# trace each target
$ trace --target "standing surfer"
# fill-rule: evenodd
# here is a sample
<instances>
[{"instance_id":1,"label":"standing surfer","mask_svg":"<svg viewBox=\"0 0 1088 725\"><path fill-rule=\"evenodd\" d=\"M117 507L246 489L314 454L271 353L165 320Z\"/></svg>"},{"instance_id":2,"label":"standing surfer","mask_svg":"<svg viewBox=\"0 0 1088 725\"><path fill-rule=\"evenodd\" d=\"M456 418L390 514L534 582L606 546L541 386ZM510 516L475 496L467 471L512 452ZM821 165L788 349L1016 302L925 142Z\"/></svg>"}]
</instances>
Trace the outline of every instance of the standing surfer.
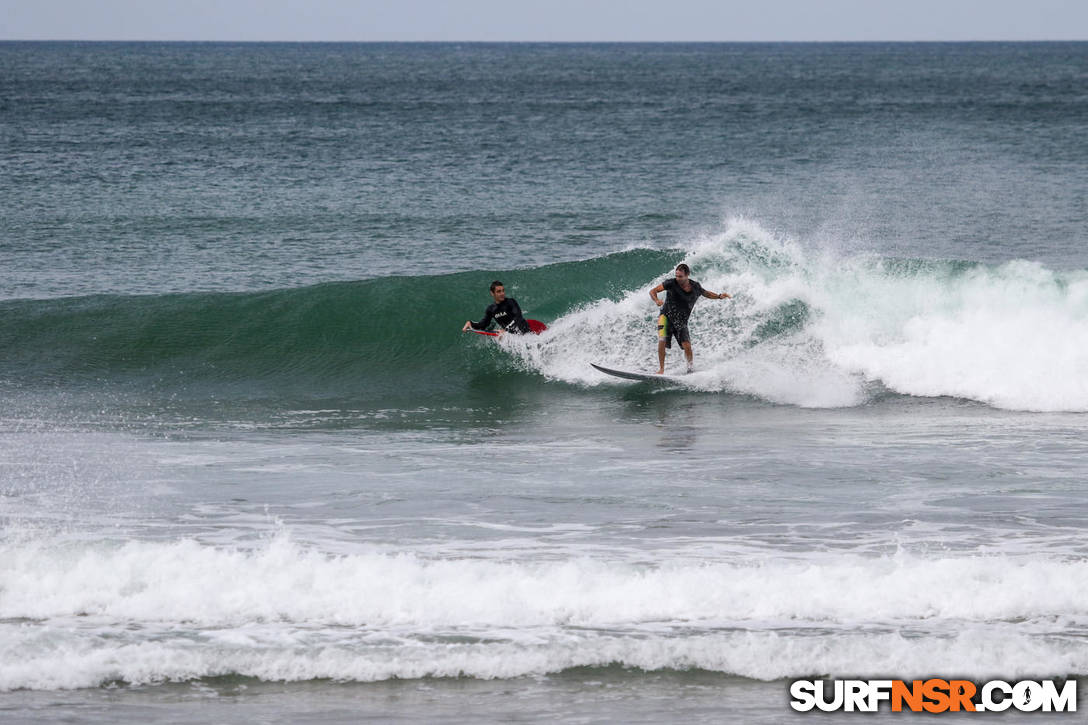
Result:
<instances>
[{"instance_id":1,"label":"standing surfer","mask_svg":"<svg viewBox=\"0 0 1088 725\"><path fill-rule=\"evenodd\" d=\"M672 337L683 347L687 363L688 373L693 371L693 355L687 321L696 302L700 296L710 299L724 299L732 297L725 293L716 293L705 290L697 281L690 279L690 267L682 262L675 269L675 278L666 280L649 291L650 295L656 305L662 308L658 321L658 349L659 367L658 374L664 374L666 349L671 347ZM667 293L664 302L658 298L658 294L663 291Z\"/></svg>"},{"instance_id":2,"label":"standing surfer","mask_svg":"<svg viewBox=\"0 0 1088 725\"><path fill-rule=\"evenodd\" d=\"M487 330L493 320L505 331L518 334L531 332L530 326L523 316L521 309L516 300L506 297L504 285L501 281L495 280L490 284L490 292L495 302L487 307L484 318L480 322L466 321L461 331L476 330Z\"/></svg>"}]
</instances>

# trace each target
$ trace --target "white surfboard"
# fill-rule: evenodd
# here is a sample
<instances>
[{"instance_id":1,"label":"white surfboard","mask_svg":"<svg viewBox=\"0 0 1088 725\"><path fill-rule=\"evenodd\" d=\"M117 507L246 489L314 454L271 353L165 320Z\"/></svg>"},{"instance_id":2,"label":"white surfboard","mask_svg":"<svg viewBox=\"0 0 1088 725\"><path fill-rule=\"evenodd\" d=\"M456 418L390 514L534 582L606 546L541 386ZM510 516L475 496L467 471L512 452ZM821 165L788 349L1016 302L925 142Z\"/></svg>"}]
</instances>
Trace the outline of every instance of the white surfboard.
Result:
<instances>
[{"instance_id":1,"label":"white surfboard","mask_svg":"<svg viewBox=\"0 0 1088 725\"><path fill-rule=\"evenodd\" d=\"M631 372L613 369L598 365L594 363L590 363L592 367L601 372L619 378L642 382L661 384L680 384L684 381L678 377L648 373Z\"/></svg>"}]
</instances>

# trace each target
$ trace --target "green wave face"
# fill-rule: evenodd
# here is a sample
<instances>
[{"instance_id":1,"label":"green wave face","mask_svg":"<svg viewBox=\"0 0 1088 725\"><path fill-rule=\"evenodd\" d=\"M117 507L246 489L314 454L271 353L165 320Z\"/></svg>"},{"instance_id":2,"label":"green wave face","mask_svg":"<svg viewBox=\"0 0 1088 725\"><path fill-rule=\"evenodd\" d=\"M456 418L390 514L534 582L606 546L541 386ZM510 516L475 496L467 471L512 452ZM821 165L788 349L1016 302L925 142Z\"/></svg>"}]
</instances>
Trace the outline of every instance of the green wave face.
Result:
<instances>
[{"instance_id":1,"label":"green wave face","mask_svg":"<svg viewBox=\"0 0 1088 725\"><path fill-rule=\"evenodd\" d=\"M585 261L522 270L482 271L438 276L392 277L255 293L112 296L9 301L0 304L0 383L21 388L60 387L153 390L160 395L239 397L408 397L454 391L464 385L466 376L499 374L508 368L492 340L460 332L465 319L479 319L490 300L488 288L492 279L501 279L529 317L551 322L571 307L618 294L668 268L678 254L638 250Z\"/></svg>"}]
</instances>

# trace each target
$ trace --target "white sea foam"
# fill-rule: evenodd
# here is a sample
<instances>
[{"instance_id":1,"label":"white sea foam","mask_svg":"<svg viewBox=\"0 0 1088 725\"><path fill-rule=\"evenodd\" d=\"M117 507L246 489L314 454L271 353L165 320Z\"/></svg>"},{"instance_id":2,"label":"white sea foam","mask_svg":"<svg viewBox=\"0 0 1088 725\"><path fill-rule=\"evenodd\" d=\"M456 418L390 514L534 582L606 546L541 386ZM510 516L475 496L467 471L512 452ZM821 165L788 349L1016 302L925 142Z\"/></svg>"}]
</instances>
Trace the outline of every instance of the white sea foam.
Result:
<instances>
[{"instance_id":1,"label":"white sea foam","mask_svg":"<svg viewBox=\"0 0 1088 725\"><path fill-rule=\"evenodd\" d=\"M779 403L816 407L852 406L865 402L868 382L876 382L897 393L915 396L955 396L1010 409L1040 411L1088 411L1088 270L1054 271L1034 262L1016 261L997 266L911 260L898 262L867 256L839 257L832 253L815 253L790 240L778 238L752 222L733 219L722 233L695 241L686 259L705 288L734 294L733 301L701 300L690 319L698 371L683 380L692 389L746 393ZM618 384L591 369L590 362L649 371L656 368L655 309L646 292L671 272L662 269L662 275L616 300L601 300L563 316L539 340L509 340L507 346L530 368L554 378L587 385ZM671 368L682 366L682 354L677 349L668 353Z\"/></svg>"},{"instance_id":2,"label":"white sea foam","mask_svg":"<svg viewBox=\"0 0 1088 725\"><path fill-rule=\"evenodd\" d=\"M306 548L280 536L255 551L212 547L189 540L167 543L131 541L119 546L71 545L59 548L30 541L0 547L0 618L45 619L70 616L95 616L132 621L178 621L216 627L250 621L318 622L344 625L432 627L462 626L509 627L564 625L610 627L650 621L735 622L758 620L838 622L909 621L931 618L986 620L1075 615L1088 617L1088 561L1038 556L999 556L929 559L904 554L887 558L829 556L753 563L662 564L652 567L590 559L550 561L500 561L484 559L425 559L410 553L330 555Z\"/></svg>"},{"instance_id":3,"label":"white sea foam","mask_svg":"<svg viewBox=\"0 0 1088 725\"><path fill-rule=\"evenodd\" d=\"M645 671L700 669L765 680L823 674L840 677L857 675L914 678L949 672L971 677L1016 679L1084 673L1088 667L1088 650L1080 643L1054 638L1025 636L1014 632L968 631L945 638L926 638L890 633L824 638L778 632L752 632L680 637L581 636L552 641L538 637L535 642L415 643L408 645L346 643L307 647L303 638L282 635L266 642L253 633L237 632L222 635L219 643L173 635L129 645L107 637L74 637L67 633L48 632L49 642L12 642L21 635L0 627L0 649L22 655L0 659L0 690L90 688L115 681L143 684L231 675L254 677L268 681L299 681L322 679L363 682L431 677L509 678L553 673L576 667L621 666Z\"/></svg>"},{"instance_id":4,"label":"white sea foam","mask_svg":"<svg viewBox=\"0 0 1088 725\"><path fill-rule=\"evenodd\" d=\"M0 545L0 689L93 686L113 679L146 682L234 673L269 679L339 678L364 680L429 676L507 677L613 663L646 669L698 667L761 679L819 672L1008 672L1010 662L1021 672L1088 673L1088 561L1041 556L929 558L903 554L879 559L817 554L752 563L662 563L652 566L585 558L549 560L426 559L410 553L331 555L303 547L281 535L254 551L212 547L192 541L54 545L28 540Z\"/></svg>"}]
</instances>

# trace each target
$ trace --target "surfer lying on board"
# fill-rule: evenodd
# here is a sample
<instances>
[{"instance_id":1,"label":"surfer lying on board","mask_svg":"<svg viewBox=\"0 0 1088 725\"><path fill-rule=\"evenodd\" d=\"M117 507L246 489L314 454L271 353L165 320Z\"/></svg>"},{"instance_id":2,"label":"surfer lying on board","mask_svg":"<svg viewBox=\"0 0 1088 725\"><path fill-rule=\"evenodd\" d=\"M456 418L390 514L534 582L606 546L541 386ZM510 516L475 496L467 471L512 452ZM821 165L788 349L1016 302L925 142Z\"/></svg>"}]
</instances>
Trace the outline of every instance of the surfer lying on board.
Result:
<instances>
[{"instance_id":1,"label":"surfer lying on board","mask_svg":"<svg viewBox=\"0 0 1088 725\"><path fill-rule=\"evenodd\" d=\"M488 330L493 320L506 332L518 334L527 333L531 331L529 324L525 319L516 300L506 297L504 286L501 281L495 280L490 284L490 292L495 302L487 307L484 318L479 322L466 321L461 331L467 331L471 328L477 330Z\"/></svg>"},{"instance_id":2,"label":"surfer lying on board","mask_svg":"<svg viewBox=\"0 0 1088 725\"><path fill-rule=\"evenodd\" d=\"M688 372L693 371L693 355L687 321L696 302L700 296L712 299L721 299L730 298L729 294L706 291L697 281L690 279L690 267L682 262L675 268L675 278L667 280L650 290L650 295L656 305L662 308L658 321L658 349L659 367L658 374L664 374L666 348L671 348L671 342L674 337L684 350ZM658 298L658 294L663 291L667 293L664 302Z\"/></svg>"}]
</instances>

